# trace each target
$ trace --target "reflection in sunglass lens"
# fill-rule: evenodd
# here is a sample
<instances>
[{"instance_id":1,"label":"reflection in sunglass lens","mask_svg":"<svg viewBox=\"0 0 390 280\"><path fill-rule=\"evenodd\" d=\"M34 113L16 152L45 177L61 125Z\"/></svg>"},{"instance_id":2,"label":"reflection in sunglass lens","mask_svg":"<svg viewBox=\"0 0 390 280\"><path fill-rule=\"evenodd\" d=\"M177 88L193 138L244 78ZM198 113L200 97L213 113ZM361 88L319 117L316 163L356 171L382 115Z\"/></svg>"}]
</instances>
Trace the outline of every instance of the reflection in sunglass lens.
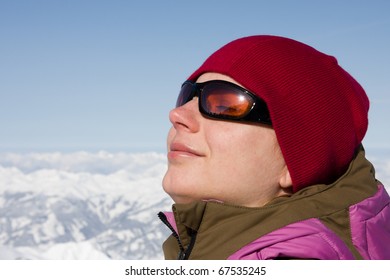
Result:
<instances>
[{"instance_id":1,"label":"reflection in sunglass lens","mask_svg":"<svg viewBox=\"0 0 390 280\"><path fill-rule=\"evenodd\" d=\"M203 108L208 112L215 115L221 115L228 116L234 118L240 118L246 115L251 109L253 105L254 101L250 96L234 91L223 89L209 89L205 88L203 91L201 96Z\"/></svg>"}]
</instances>

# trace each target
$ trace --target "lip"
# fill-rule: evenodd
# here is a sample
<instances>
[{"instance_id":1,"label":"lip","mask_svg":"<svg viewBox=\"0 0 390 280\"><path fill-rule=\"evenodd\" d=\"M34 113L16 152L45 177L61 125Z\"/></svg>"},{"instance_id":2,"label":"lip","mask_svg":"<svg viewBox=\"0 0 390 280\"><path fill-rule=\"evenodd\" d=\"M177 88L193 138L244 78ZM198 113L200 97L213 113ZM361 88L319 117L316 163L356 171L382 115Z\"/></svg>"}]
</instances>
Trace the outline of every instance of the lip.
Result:
<instances>
[{"instance_id":1,"label":"lip","mask_svg":"<svg viewBox=\"0 0 390 280\"><path fill-rule=\"evenodd\" d=\"M188 145L182 143L174 142L170 145L170 148L168 154L168 158L170 159L174 159L180 157L201 157L205 156L203 155L198 151Z\"/></svg>"}]
</instances>

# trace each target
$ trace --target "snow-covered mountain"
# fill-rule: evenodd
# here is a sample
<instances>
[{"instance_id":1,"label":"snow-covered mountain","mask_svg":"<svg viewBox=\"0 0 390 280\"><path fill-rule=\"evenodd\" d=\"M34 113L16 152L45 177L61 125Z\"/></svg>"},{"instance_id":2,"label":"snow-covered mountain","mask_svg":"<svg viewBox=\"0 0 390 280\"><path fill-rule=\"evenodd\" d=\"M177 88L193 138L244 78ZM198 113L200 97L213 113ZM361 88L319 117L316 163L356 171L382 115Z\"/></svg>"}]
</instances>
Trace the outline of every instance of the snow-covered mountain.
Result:
<instances>
[{"instance_id":1,"label":"snow-covered mountain","mask_svg":"<svg viewBox=\"0 0 390 280\"><path fill-rule=\"evenodd\" d=\"M152 153L133 154L100 152L96 153L79 152L75 153L47 153L25 154L6 153L0 154L0 259L163 259L161 244L169 233L156 216L159 211L170 209L172 201L162 190L161 181L166 169L166 158L164 154ZM370 157L376 167L377 177L390 189L390 154L384 157L382 152Z\"/></svg>"},{"instance_id":2,"label":"snow-covered mountain","mask_svg":"<svg viewBox=\"0 0 390 280\"><path fill-rule=\"evenodd\" d=\"M161 245L168 233L158 220L157 213L162 210L169 210L171 201L162 190L161 181L166 168L166 159L164 155L155 153L135 154L118 153L114 154L105 152L93 153L80 152L68 154L55 153L33 154L1 154L0 159L0 258L5 259L162 259Z\"/></svg>"}]
</instances>

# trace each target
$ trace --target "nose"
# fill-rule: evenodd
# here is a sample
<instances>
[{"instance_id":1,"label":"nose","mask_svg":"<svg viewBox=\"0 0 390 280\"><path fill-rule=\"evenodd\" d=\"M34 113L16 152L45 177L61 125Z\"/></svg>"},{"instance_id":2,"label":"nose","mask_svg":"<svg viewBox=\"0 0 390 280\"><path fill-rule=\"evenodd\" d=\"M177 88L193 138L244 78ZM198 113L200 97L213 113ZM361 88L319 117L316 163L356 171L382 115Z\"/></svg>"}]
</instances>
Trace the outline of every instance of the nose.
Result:
<instances>
[{"instance_id":1,"label":"nose","mask_svg":"<svg viewBox=\"0 0 390 280\"><path fill-rule=\"evenodd\" d=\"M176 130L182 130L194 133L198 131L200 126L200 122L201 115L198 108L198 99L196 96L195 98L183 105L175 108L170 111L169 116L170 121Z\"/></svg>"}]
</instances>

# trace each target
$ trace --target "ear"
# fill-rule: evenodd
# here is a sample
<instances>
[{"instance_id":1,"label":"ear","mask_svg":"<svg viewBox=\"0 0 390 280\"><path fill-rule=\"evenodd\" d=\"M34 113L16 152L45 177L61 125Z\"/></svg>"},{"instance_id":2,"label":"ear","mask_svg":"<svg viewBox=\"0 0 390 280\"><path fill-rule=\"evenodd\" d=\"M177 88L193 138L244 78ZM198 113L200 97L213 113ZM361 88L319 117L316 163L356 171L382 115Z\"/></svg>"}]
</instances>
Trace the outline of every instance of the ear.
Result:
<instances>
[{"instance_id":1,"label":"ear","mask_svg":"<svg viewBox=\"0 0 390 280\"><path fill-rule=\"evenodd\" d=\"M288 169L286 164L283 169L282 173L279 180L279 184L282 189L286 191L290 191L292 188L292 181L289 170Z\"/></svg>"}]
</instances>

